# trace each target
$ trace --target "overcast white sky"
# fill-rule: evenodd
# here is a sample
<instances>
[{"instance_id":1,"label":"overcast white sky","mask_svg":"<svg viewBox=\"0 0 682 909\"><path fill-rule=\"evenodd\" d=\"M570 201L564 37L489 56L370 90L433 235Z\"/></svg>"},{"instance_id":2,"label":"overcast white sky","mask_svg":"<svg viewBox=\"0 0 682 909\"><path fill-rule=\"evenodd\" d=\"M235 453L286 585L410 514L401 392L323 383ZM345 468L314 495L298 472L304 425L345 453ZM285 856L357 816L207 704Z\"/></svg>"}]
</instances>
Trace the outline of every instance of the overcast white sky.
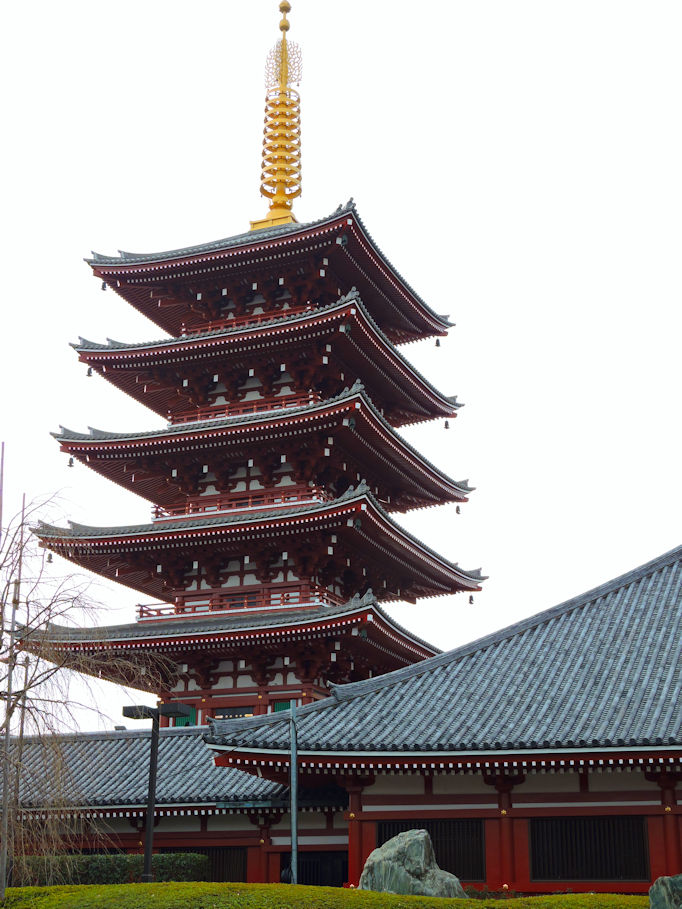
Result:
<instances>
[{"instance_id":1,"label":"overcast white sky","mask_svg":"<svg viewBox=\"0 0 682 909\"><path fill-rule=\"evenodd\" d=\"M439 350L431 340L402 349L435 384L466 403L447 433L439 423L405 431L412 443L457 479L467 478L478 488L458 517L450 505L401 518L406 527L465 568L481 567L490 578L472 608L462 596L390 608L396 619L445 650L576 595L681 543L680 412L682 145L682 6L678 0L493 0L436 2L293 0L290 36L303 46L303 196L294 209L301 222L323 217L352 195L368 228L386 255L430 305L458 323ZM140 430L160 426L159 418L87 373L67 344L79 338L143 341L163 335L109 290L105 295L81 259L91 251L157 251L240 233L267 209L258 193L265 54L279 34L277 0L116 0L12 3L5 11L0 64L4 89L2 330L0 336L1 439L6 440L6 518L24 490L29 497L61 491L62 518L102 525L148 521L149 505L78 466L71 471L48 433L62 424L74 429ZM101 622L132 621L138 593L104 587ZM118 718L120 698L112 693L110 716Z\"/></svg>"}]
</instances>

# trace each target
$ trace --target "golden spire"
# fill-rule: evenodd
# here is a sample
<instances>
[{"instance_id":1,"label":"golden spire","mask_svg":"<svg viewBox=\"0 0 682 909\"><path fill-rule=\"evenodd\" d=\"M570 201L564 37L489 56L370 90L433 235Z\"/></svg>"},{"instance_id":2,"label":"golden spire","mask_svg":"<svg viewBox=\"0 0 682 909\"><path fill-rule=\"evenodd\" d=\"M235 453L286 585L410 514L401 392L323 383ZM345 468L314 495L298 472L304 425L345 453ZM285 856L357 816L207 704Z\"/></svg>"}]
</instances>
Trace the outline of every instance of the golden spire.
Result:
<instances>
[{"instance_id":1,"label":"golden spire","mask_svg":"<svg viewBox=\"0 0 682 909\"><path fill-rule=\"evenodd\" d=\"M288 0L282 0L279 5L282 16L279 26L282 36L268 54L265 73L266 89L265 118L260 194L270 199L270 210L264 219L251 222L251 230L295 222L295 218L291 210L293 199L301 195L300 110L300 99L298 93L291 87L291 83L298 83L301 78L301 51L297 44L287 41L286 34L290 26L287 15L292 8Z\"/></svg>"}]
</instances>

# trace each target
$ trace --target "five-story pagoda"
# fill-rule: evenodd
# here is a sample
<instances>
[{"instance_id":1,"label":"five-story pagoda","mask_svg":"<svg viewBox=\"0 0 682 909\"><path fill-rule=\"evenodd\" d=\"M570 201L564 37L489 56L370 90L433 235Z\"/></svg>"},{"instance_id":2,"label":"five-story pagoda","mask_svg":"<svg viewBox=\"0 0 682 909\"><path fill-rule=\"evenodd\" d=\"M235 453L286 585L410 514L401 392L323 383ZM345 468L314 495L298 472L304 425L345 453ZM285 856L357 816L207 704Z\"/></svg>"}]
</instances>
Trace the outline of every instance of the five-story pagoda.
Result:
<instances>
[{"instance_id":1,"label":"five-story pagoda","mask_svg":"<svg viewBox=\"0 0 682 909\"><path fill-rule=\"evenodd\" d=\"M169 671L159 698L195 702L197 723L209 716L237 716L280 709L293 697L306 701L325 696L327 683L362 679L430 656L437 650L393 622L380 603L479 590L480 573L464 571L425 546L394 521L393 513L448 502L466 502L469 486L451 480L402 439L395 427L457 414L457 401L438 392L397 350L403 342L446 334L449 322L429 309L378 250L351 203L315 223L297 224L290 208L300 192L300 103L292 84L299 80L300 52L287 38L289 3L282 0L281 38L269 56L261 193L270 199L269 213L245 234L198 246L148 255L92 256L93 274L172 337L148 343L80 342L74 347L87 367L168 420L167 428L143 433L73 432L63 428L56 436L68 455L153 503L154 517L150 524L113 527L39 525L41 544L83 567L128 585L154 602L139 606L136 623L95 629L53 628L53 637L64 649L101 653L101 675L120 682L107 653L161 654Z\"/></svg>"}]
</instances>

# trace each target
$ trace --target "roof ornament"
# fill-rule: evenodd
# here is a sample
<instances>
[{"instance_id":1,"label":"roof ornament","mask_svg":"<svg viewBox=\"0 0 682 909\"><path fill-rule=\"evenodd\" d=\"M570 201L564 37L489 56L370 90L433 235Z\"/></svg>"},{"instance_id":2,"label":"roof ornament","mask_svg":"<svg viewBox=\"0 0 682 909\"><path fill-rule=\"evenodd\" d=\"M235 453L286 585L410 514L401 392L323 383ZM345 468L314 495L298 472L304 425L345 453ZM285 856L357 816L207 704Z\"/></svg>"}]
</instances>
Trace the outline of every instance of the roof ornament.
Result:
<instances>
[{"instance_id":1,"label":"roof ornament","mask_svg":"<svg viewBox=\"0 0 682 909\"><path fill-rule=\"evenodd\" d=\"M265 71L266 94L264 135L262 157L261 184L260 194L270 199L270 208L265 218L251 222L251 231L297 222L291 210L293 200L301 195L300 106L300 97L292 87L293 83L299 84L301 78L302 60L300 46L287 40L286 35L290 26L287 15L292 8L288 0L281 0L279 7L282 17L279 26L282 36L268 54Z\"/></svg>"}]
</instances>

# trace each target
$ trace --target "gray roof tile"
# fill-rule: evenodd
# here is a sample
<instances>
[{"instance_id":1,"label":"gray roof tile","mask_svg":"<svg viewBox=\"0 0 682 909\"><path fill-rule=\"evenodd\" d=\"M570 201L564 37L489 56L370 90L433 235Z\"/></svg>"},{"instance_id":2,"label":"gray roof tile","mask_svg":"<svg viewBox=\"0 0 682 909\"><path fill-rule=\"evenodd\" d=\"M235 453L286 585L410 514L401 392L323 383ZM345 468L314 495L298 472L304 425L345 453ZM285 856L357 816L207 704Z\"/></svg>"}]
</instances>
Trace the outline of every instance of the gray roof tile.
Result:
<instances>
[{"instance_id":1,"label":"gray roof tile","mask_svg":"<svg viewBox=\"0 0 682 909\"><path fill-rule=\"evenodd\" d=\"M370 609L406 638L435 653L440 651L396 622L381 608L370 590L361 597L356 597L342 605L311 608L293 608L259 612L237 611L196 618L180 618L167 621L151 621L90 628L71 627L53 624L49 626L49 639L56 642L92 642L152 639L191 635L258 632L279 627L300 626L304 629L307 625L332 619L339 619L362 610Z\"/></svg>"},{"instance_id":2,"label":"gray roof tile","mask_svg":"<svg viewBox=\"0 0 682 909\"><path fill-rule=\"evenodd\" d=\"M384 428L396 441L442 479L453 484L465 495L475 489L469 485L468 480L454 481L445 475L402 437L396 431L375 406L364 390L363 384L358 379L351 388L346 388L336 396L323 401L272 410L177 424L170 424L162 429L139 432L115 433L89 427L89 433L78 433L62 426L60 432L51 434L58 440L64 442L92 442L154 439L158 437L177 436L204 431L213 431L237 425L257 424L269 424L273 418L292 417L302 414L309 414L358 397L362 398L365 404Z\"/></svg>"},{"instance_id":3,"label":"gray roof tile","mask_svg":"<svg viewBox=\"0 0 682 909\"><path fill-rule=\"evenodd\" d=\"M25 738L22 749L21 804L26 807L40 807L48 805L71 806L144 806L147 799L150 730L127 730ZM203 741L205 726L162 730L160 735L157 789L157 805L189 804L196 805L227 801L237 803L255 800L281 800L286 791L282 786L231 768L216 767L212 754ZM16 739L12 745L16 755Z\"/></svg>"},{"instance_id":4,"label":"gray roof tile","mask_svg":"<svg viewBox=\"0 0 682 909\"><path fill-rule=\"evenodd\" d=\"M299 748L303 751L377 752L444 751L452 753L482 750L682 744L682 546L606 584L473 643L377 678L334 688L330 699L299 710ZM216 722L206 740L215 744L270 750L288 748L287 714L264 718Z\"/></svg>"},{"instance_id":5,"label":"gray roof tile","mask_svg":"<svg viewBox=\"0 0 682 909\"><path fill-rule=\"evenodd\" d=\"M227 525L256 523L261 520L275 521L280 518L328 511L336 506L363 499L371 505L397 533L451 570L455 571L461 580L477 583L486 579L479 569L466 570L442 557L400 526L381 506L370 492L364 480L356 488L352 486L334 500L261 511L238 512L207 516L162 520L147 524L106 527L98 527L69 522L70 528L61 528L41 521L32 529L41 540L61 540L68 539L81 540L104 539L111 537L133 537L202 528L220 528ZM471 589L477 589L473 584Z\"/></svg>"},{"instance_id":6,"label":"gray roof tile","mask_svg":"<svg viewBox=\"0 0 682 909\"><path fill-rule=\"evenodd\" d=\"M449 325L448 316L436 314L404 279L380 249L360 218L353 200L351 199L344 205L339 205L333 214L312 222L289 224L248 232L203 244L155 253L140 254L119 250L119 256L106 256L93 251L91 259L85 259L92 267L138 265L168 261L252 245L262 241L266 241L298 233L334 220L344 212L351 213L370 244L392 272L423 307L426 312L441 323L445 327Z\"/></svg>"},{"instance_id":7,"label":"gray roof tile","mask_svg":"<svg viewBox=\"0 0 682 909\"><path fill-rule=\"evenodd\" d=\"M247 325L242 324L225 328L185 335L179 338L169 338L148 342L128 343L108 339L105 344L90 341L81 337L78 342L70 345L80 352L108 352L113 350L132 351L149 348L166 347L173 348L179 345L191 345L203 339L217 339L250 332L262 332L264 328L269 328L278 324L304 322L314 316L323 315L351 303L359 310L388 349L390 356L394 356L400 365L435 396L456 409L464 406L457 401L457 396L446 396L433 386L404 356L390 340L371 315L360 298L359 292L354 286L347 294L343 295L335 302L308 312L290 315L284 314L260 323Z\"/></svg>"}]
</instances>

